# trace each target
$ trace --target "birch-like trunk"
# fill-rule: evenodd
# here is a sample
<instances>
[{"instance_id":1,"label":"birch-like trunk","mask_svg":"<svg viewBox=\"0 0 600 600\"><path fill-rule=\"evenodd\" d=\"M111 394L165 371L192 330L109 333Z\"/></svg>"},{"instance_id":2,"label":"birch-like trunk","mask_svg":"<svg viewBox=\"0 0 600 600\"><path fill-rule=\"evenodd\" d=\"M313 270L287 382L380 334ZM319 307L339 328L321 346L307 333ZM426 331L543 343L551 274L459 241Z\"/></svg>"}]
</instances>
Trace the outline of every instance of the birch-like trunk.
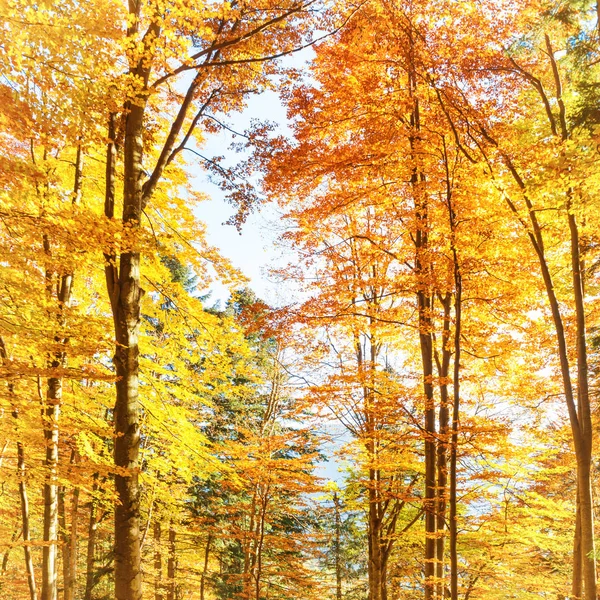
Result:
<instances>
[{"instance_id":1,"label":"birch-like trunk","mask_svg":"<svg viewBox=\"0 0 600 600\"><path fill-rule=\"evenodd\" d=\"M62 401L63 387L63 380L61 376L53 376L48 379L46 395L42 409L43 428L46 447L45 459L46 477L43 490L44 508L43 533L44 545L42 555L42 577L41 600L58 600L58 587L57 566L59 530L59 492L57 482L59 454L59 419ZM60 275L57 298L58 308L58 330L64 330L66 323L64 312L70 305L72 294L73 272ZM80 198L83 178L83 153L80 145L77 149L72 203L77 204ZM59 348L47 365L53 370L64 368L66 361L66 352ZM55 342L64 346L67 340L61 331L55 337ZM51 254L50 239L44 235L44 249L47 254ZM47 289L51 293L51 281L54 274L46 273Z\"/></svg>"}]
</instances>

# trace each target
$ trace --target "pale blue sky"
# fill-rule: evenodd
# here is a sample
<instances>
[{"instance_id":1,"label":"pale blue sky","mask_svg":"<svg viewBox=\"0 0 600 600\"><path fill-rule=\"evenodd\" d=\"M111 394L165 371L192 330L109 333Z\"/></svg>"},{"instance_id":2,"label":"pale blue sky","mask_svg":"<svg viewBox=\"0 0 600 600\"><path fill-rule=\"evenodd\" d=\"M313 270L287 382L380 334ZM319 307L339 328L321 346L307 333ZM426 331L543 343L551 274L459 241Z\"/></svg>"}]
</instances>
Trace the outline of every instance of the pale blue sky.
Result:
<instances>
[{"instance_id":1,"label":"pale blue sky","mask_svg":"<svg viewBox=\"0 0 600 600\"><path fill-rule=\"evenodd\" d=\"M283 263L281 249L275 249L275 242L283 228L277 207L272 205L263 206L261 210L250 215L240 235L233 226L223 224L235 213L235 208L224 200L224 194L219 188L208 180L207 176L198 169L193 169L198 173L195 179L197 189L210 195L212 199L201 204L197 212L198 217L207 224L209 242L220 249L222 253L251 280L250 286L260 298L272 305L280 305L286 300L286 291L278 287L268 275L268 267ZM277 123L279 133L288 133L286 111L280 99L277 91L271 90L250 98L246 109L241 113L228 116L223 120L235 130L242 132L248 128L252 119L265 120ZM224 131L211 137L202 149L203 154L207 156L223 155L232 161L239 160L239 156L229 149L233 137L229 132ZM298 67L305 65L313 55L312 49L308 48L295 55L286 58L286 65ZM209 304L217 300L224 301L229 295L227 289L218 283L211 286L212 295Z\"/></svg>"},{"instance_id":2,"label":"pale blue sky","mask_svg":"<svg viewBox=\"0 0 600 600\"><path fill-rule=\"evenodd\" d=\"M230 259L251 281L251 288L264 300L271 302L275 300L275 291L267 277L267 270L275 254L274 245L278 234L275 230L277 214L276 207L267 206L250 215L240 234L234 226L224 224L235 213L235 208L224 200L224 193L214 184L210 182L204 173L198 173L195 179L197 188L211 196L211 200L202 203L197 211L198 217L207 224L209 242L213 245L219 247L223 255ZM285 112L276 92L270 91L251 98L247 109L242 113L229 118L227 122L236 130L243 131L249 126L251 119L267 119L283 125L286 117ZM207 156L223 155L232 157L232 161L240 158L229 149L233 136L226 131L212 137L202 151ZM228 295L227 289L220 285L212 285L212 300L225 300Z\"/></svg>"}]
</instances>

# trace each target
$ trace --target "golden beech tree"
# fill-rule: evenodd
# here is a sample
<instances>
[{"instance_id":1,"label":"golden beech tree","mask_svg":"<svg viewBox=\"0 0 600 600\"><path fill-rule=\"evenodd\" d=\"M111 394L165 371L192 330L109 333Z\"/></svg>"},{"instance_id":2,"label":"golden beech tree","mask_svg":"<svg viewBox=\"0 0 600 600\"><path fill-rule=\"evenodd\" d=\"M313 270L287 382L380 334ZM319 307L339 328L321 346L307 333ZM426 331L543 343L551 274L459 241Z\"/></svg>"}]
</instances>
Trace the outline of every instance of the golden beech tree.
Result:
<instances>
[{"instance_id":1,"label":"golden beech tree","mask_svg":"<svg viewBox=\"0 0 600 600\"><path fill-rule=\"evenodd\" d=\"M302 43L315 3L292 0L283 4L267 2L247 5L224 3L201 5L184 1L158 7L151 3L129 2L123 49L128 71L116 80L124 105L113 104L109 120L106 179L105 216L114 220L116 203L117 148L121 146L123 163L122 224L132 236L142 228L143 213L155 204L155 194L171 165L200 133L202 122L213 113L222 113L241 108L249 92L265 87L273 57L290 52ZM141 253L134 240L132 248L109 249L105 252L107 289L114 319L116 346L114 362L117 376L115 414L115 466L127 470L115 476L118 501L115 514L115 587L117 599L141 598L139 499L137 468L140 438L139 423L139 333L141 300L143 292L140 270ZM172 90L181 84L185 92L178 94ZM148 127L153 120L155 125L148 136ZM171 117L164 119L165 108Z\"/></svg>"},{"instance_id":2,"label":"golden beech tree","mask_svg":"<svg viewBox=\"0 0 600 600\"><path fill-rule=\"evenodd\" d=\"M33 182L43 212L44 195L55 195L56 162L68 155L76 165L70 204L84 204L96 229L94 236L77 238L103 250L107 291L115 329L114 361L117 399L112 415L115 426L114 450L116 495L115 514L115 588L117 598L141 598L139 453L140 437L140 356L139 343L143 288L158 283L148 274L146 284L141 255L154 256L160 247L156 228L180 239L170 246L177 253L186 248L185 259L202 268L210 262L222 275L229 270L213 249L192 246L203 237L187 204L185 212L170 217L182 204L177 200L186 184L180 166L183 150L196 154L195 143L211 118L243 107L246 97L269 85L268 75L274 71L273 59L304 44L319 8L315 1L263 2L249 4L174 2L165 4L104 2L55 6L52 2L33 7L27 3L9 2L2 4L8 27L4 32L3 59L10 86L2 91L11 102L3 121L21 109L26 115L18 117L14 144L31 145L28 185ZM46 434L45 539L42 598L52 600L56 597L56 554L58 535L58 419L63 385L59 370L67 358L61 345L67 341L55 333L57 347L47 360L57 376L49 376L44 427ZM59 269L46 265L46 291L57 302L56 327L65 328L74 272L68 263ZM90 160L101 160L98 151L102 138L107 139L104 175L93 172L94 208L82 189L84 154L91 153ZM54 238L45 236L42 243L47 257L53 256ZM98 188L104 188L103 219L98 213ZM170 181L168 190L161 182Z\"/></svg>"}]
</instances>

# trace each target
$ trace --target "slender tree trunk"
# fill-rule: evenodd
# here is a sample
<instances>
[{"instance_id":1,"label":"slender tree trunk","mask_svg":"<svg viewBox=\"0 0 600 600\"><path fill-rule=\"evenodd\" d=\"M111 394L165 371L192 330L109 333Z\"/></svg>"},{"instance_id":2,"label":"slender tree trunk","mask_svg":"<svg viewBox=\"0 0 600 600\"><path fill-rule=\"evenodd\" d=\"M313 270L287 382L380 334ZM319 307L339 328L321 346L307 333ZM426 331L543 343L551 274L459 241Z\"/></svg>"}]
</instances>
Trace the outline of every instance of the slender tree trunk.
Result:
<instances>
[{"instance_id":1,"label":"slender tree trunk","mask_svg":"<svg viewBox=\"0 0 600 600\"><path fill-rule=\"evenodd\" d=\"M45 543L42 552L42 579L41 600L57 600L57 552L59 527L58 512L58 488L57 484L58 454L58 439L59 435L58 422L62 392L62 381L57 378L50 378L48 384L48 391L45 406L43 410L44 420L44 435L46 442L46 448L45 465L47 470L43 493L44 502L43 539ZM53 362L54 369L60 365Z\"/></svg>"},{"instance_id":2,"label":"slender tree trunk","mask_svg":"<svg viewBox=\"0 0 600 600\"><path fill-rule=\"evenodd\" d=\"M336 600L342 600L342 571L341 548L341 504L337 492L334 492L333 498L334 508L335 546L334 545L335 559L336 585Z\"/></svg>"},{"instance_id":3,"label":"slender tree trunk","mask_svg":"<svg viewBox=\"0 0 600 600\"><path fill-rule=\"evenodd\" d=\"M200 582L200 600L205 600L205 596L206 582L208 574L209 561L211 542L212 544L212 534L208 534L207 540L205 548L203 569Z\"/></svg>"},{"instance_id":4,"label":"slender tree trunk","mask_svg":"<svg viewBox=\"0 0 600 600\"><path fill-rule=\"evenodd\" d=\"M21 516L25 565L30 596L30 600L37 600L37 594L35 574L31 550L30 522L28 497L26 483L26 472L25 455L23 443L19 441L17 443L17 471L19 495L21 507ZM12 416L14 420L16 438L20 440L20 434L18 427L19 412L14 400L15 400L14 385L9 381L7 385L12 407ZM6 346L2 337L0 335L0 357L5 365L10 363Z\"/></svg>"},{"instance_id":5,"label":"slender tree trunk","mask_svg":"<svg viewBox=\"0 0 600 600\"><path fill-rule=\"evenodd\" d=\"M583 282L577 222L571 206L573 189L567 190L567 215L570 233L573 288L573 298L575 305L576 327L577 389L577 406L571 378L568 349L563 320L552 277L545 254L543 234L536 213L527 193L526 185L509 157L501 152L504 162L522 193L527 208L530 228L521 220L538 258L557 336L557 345L565 396L577 463L577 483L579 503L582 572L585 585L583 593L585 600L597 600L597 580L594 541L594 520L591 483L591 454L593 434L589 399ZM553 132L564 144L570 138L565 105L562 96L562 83L549 36L545 35L546 52L552 66L558 110L558 129L552 112L547 112ZM576 531L574 546L574 568L572 589L579 594L581 589L579 565L580 558ZM510 209L520 218L516 206L507 198ZM546 105L548 100L542 87L537 89ZM485 138L498 148L499 144L484 131Z\"/></svg>"},{"instance_id":6,"label":"slender tree trunk","mask_svg":"<svg viewBox=\"0 0 600 600\"><path fill-rule=\"evenodd\" d=\"M242 584L243 588L243 599L248 600L251 598L253 561L253 555L255 551L256 541L256 519L258 496L258 483L254 488L250 509L249 524L246 538L243 543L243 552L244 556L243 575L242 573L243 580Z\"/></svg>"},{"instance_id":7,"label":"slender tree trunk","mask_svg":"<svg viewBox=\"0 0 600 600\"><path fill-rule=\"evenodd\" d=\"M418 292L418 298L420 329L420 342L423 373L423 383L425 399L424 421L425 443L425 498L424 502L425 516L425 599L428 600L434 597L435 587L434 583L435 575L436 543L436 443L435 410L432 381L433 375L433 362L430 318L426 315L430 309L429 299L424 292Z\"/></svg>"},{"instance_id":8,"label":"slender tree trunk","mask_svg":"<svg viewBox=\"0 0 600 600\"><path fill-rule=\"evenodd\" d=\"M98 522L97 513L98 510L96 500L92 497L89 508L90 510L88 526L87 557L86 555L86 584L84 596L84 600L92 600L92 593L95 583L95 572L96 542ZM98 491L98 474L94 474L93 492Z\"/></svg>"},{"instance_id":9,"label":"slender tree trunk","mask_svg":"<svg viewBox=\"0 0 600 600\"><path fill-rule=\"evenodd\" d=\"M577 493L579 498L583 571L584 579L586 583L584 594L585 600L596 600L596 573L593 534L593 507L591 489L591 449L592 435L589 396L587 392L587 362L585 350L585 320L582 303L582 288L577 289L582 283L575 285L574 293L576 308L577 330L578 393L576 406L571 375L565 330L559 303L545 253L542 231L533 206L527 195L526 186L512 162L507 156L503 156L505 163L522 192L527 207L531 230L527 233L538 258L543 279L550 306L557 339L557 347L562 379L577 463ZM571 240L574 282L580 278L579 254L576 223L569 218L569 223L571 230ZM574 572L573 590L581 586L576 580L580 573ZM512 202L508 202L511 209L518 216L518 211ZM577 565L579 558L574 556L574 565ZM574 244L578 247L575 253Z\"/></svg>"},{"instance_id":10,"label":"slender tree trunk","mask_svg":"<svg viewBox=\"0 0 600 600\"><path fill-rule=\"evenodd\" d=\"M449 292L442 299L442 305L444 310L442 338L442 357L440 361L436 350L436 360L440 381L439 388L440 392L439 423L439 437L437 449L437 482L436 525L437 534L436 543L436 595L441 600L444 596L444 589L445 585L444 578L446 513L447 503L447 454L449 426L449 405L448 380L451 356L450 341L451 304L452 296Z\"/></svg>"},{"instance_id":11,"label":"slender tree trunk","mask_svg":"<svg viewBox=\"0 0 600 600\"><path fill-rule=\"evenodd\" d=\"M35 575L31 550L31 543L29 509L28 498L26 486L26 470L23 443L17 442L17 463L19 478L19 494L21 503L22 523L25 561L29 591L31 600L37 600L37 593L36 588ZM17 418L19 413L15 410L12 415Z\"/></svg>"},{"instance_id":12,"label":"slender tree trunk","mask_svg":"<svg viewBox=\"0 0 600 600\"><path fill-rule=\"evenodd\" d=\"M451 600L458 600L458 557L457 544L458 532L457 509L457 469L458 435L460 419L460 360L461 346L460 342L462 309L462 280L455 253L455 280L456 284L455 299L455 327L453 379L453 399L452 424L450 468L449 513L450 545L450 560Z\"/></svg>"},{"instance_id":13,"label":"slender tree trunk","mask_svg":"<svg viewBox=\"0 0 600 600\"><path fill-rule=\"evenodd\" d=\"M410 183L413 191L416 221L415 242L415 268L419 330L419 339L422 363L424 399L425 492L424 504L425 516L425 535L424 594L425 600L432 600L435 595L436 527L436 421L433 380L433 350L431 312L432 307L429 276L430 272L428 252L428 231L429 225L427 199L423 189L425 176L420 167L419 145L421 130L419 100L417 94L417 81L412 31L408 30L409 42L408 86L413 105L410 117L411 132L409 140L413 165Z\"/></svg>"},{"instance_id":14,"label":"slender tree trunk","mask_svg":"<svg viewBox=\"0 0 600 600\"><path fill-rule=\"evenodd\" d=\"M581 519L580 500L578 490L578 482L576 488L576 523L574 536L573 559L572 600L579 600L582 598L583 588L583 559L581 533Z\"/></svg>"},{"instance_id":15,"label":"slender tree trunk","mask_svg":"<svg viewBox=\"0 0 600 600\"><path fill-rule=\"evenodd\" d=\"M163 600L162 568L161 536L161 522L157 519L154 523L153 531L154 541L154 578L155 600Z\"/></svg>"},{"instance_id":16,"label":"slender tree trunk","mask_svg":"<svg viewBox=\"0 0 600 600\"><path fill-rule=\"evenodd\" d=\"M455 320L454 335L453 391L450 455L449 509L450 557L450 594L451 600L458 600L458 553L457 544L458 532L457 509L457 473L458 435L460 420L460 370L461 348L462 318L462 277L456 244L456 218L451 196L450 190L447 195L447 204L451 231L454 281L455 290L454 299Z\"/></svg>"},{"instance_id":17,"label":"slender tree trunk","mask_svg":"<svg viewBox=\"0 0 600 600\"><path fill-rule=\"evenodd\" d=\"M70 559L69 556L70 547L69 542L69 537L67 527L65 495L66 495L66 490L65 486L61 486L58 491L58 516L61 544L62 557L63 585L66 593L66 585L69 578Z\"/></svg>"},{"instance_id":18,"label":"slender tree trunk","mask_svg":"<svg viewBox=\"0 0 600 600\"><path fill-rule=\"evenodd\" d=\"M68 570L68 577L64 582L64 600L76 600L77 567L78 551L78 532L77 528L79 515L79 499L80 491L78 487L75 487L72 492L71 501L70 529L69 540L69 548L68 557L69 561Z\"/></svg>"},{"instance_id":19,"label":"slender tree trunk","mask_svg":"<svg viewBox=\"0 0 600 600\"><path fill-rule=\"evenodd\" d=\"M592 475L591 477L593 427L592 423L588 381L589 374L587 356L585 311L584 300L584 290L579 235L578 228L575 215L569 209L568 218L570 232L573 286L576 312L577 387L578 413L582 442L581 455L578 459L578 491L581 527L581 539L586 600L596 600L597 592L597 580L594 535L594 511L592 495Z\"/></svg>"},{"instance_id":20,"label":"slender tree trunk","mask_svg":"<svg viewBox=\"0 0 600 600\"><path fill-rule=\"evenodd\" d=\"M62 401L63 383L62 377L53 376L48 379L46 398L42 411L44 435L46 443L45 465L46 469L46 480L43 491L44 503L44 511L43 538L45 543L42 554L42 585L41 596L42 600L57 600L58 591L57 568L59 529L59 492L57 482L59 451L59 418ZM65 327L64 310L70 305L73 281L73 273L66 273L61 276L57 297L59 316L58 325L61 330ZM83 177L83 154L80 145L77 149L72 203L76 204L80 200ZM52 369L57 369L65 366L66 354L64 350L58 350L48 365ZM51 254L49 238L44 234L44 249L47 254ZM65 345L66 340L64 334L60 333L55 336L55 342ZM46 273L47 282L51 281L52 273ZM52 295L51 286L47 283L48 292Z\"/></svg>"},{"instance_id":21,"label":"slender tree trunk","mask_svg":"<svg viewBox=\"0 0 600 600\"><path fill-rule=\"evenodd\" d=\"M267 484L264 491L263 497L261 501L261 507L259 523L258 538L256 550L256 564L254 569L255 587L255 600L260 600L260 596L262 581L262 566L265 530L265 523L270 490L270 486Z\"/></svg>"},{"instance_id":22,"label":"slender tree trunk","mask_svg":"<svg viewBox=\"0 0 600 600\"><path fill-rule=\"evenodd\" d=\"M369 600L386 600L386 575L384 569L384 559L382 551L382 525L379 513L381 508L378 500L376 487L378 483L378 475L375 470L371 469L369 485L371 489L369 491L369 519L368 524L369 546L370 553L369 557L370 577L370 593Z\"/></svg>"},{"instance_id":23,"label":"slender tree trunk","mask_svg":"<svg viewBox=\"0 0 600 600\"><path fill-rule=\"evenodd\" d=\"M0 582L3 583L8 567L10 553L12 549L12 545L17 541L22 532L22 525L17 525L11 538L11 544L6 550L3 556L0 571Z\"/></svg>"},{"instance_id":24,"label":"slender tree trunk","mask_svg":"<svg viewBox=\"0 0 600 600\"><path fill-rule=\"evenodd\" d=\"M166 600L175 600L176 594L176 533L173 522L172 520L169 527L168 548L167 571L168 582L167 589Z\"/></svg>"}]
</instances>

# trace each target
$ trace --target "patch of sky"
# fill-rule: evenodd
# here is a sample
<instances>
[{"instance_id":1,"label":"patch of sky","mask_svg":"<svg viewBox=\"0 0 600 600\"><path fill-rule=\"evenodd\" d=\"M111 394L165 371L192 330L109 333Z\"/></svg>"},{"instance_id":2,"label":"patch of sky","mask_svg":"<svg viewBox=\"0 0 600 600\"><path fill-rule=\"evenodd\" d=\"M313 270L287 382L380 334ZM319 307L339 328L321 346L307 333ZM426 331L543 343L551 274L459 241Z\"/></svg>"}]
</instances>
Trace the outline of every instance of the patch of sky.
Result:
<instances>
[{"instance_id":1,"label":"patch of sky","mask_svg":"<svg viewBox=\"0 0 600 600\"><path fill-rule=\"evenodd\" d=\"M239 232L234 225L228 224L237 209L226 201L225 195L214 178L210 176L201 163L187 157L190 163L190 171L195 180L196 190L207 194L210 199L200 204L196 214L207 226L207 237L210 244L220 249L221 253L249 279L249 285L259 298L272 305L278 306L286 303L289 295L269 272L273 268L282 267L290 258L282 248L276 248L276 242L285 229L281 210L272 203L263 203L250 214ZM247 153L237 151L233 146L244 139L233 132L243 134L254 121L273 123L273 135L291 135L285 108L279 96L280 81L276 80L273 89L250 96L243 111L232 115L215 115L228 127L208 136L201 153L208 158L222 156L221 166L231 167L247 157ZM218 282L213 282L208 289L200 290L201 295L210 294L206 301L208 305L224 304L229 296L229 288ZM314 52L308 48L284 59L283 64L286 68L300 68L312 58ZM260 176L251 176L250 181L260 193Z\"/></svg>"}]
</instances>

